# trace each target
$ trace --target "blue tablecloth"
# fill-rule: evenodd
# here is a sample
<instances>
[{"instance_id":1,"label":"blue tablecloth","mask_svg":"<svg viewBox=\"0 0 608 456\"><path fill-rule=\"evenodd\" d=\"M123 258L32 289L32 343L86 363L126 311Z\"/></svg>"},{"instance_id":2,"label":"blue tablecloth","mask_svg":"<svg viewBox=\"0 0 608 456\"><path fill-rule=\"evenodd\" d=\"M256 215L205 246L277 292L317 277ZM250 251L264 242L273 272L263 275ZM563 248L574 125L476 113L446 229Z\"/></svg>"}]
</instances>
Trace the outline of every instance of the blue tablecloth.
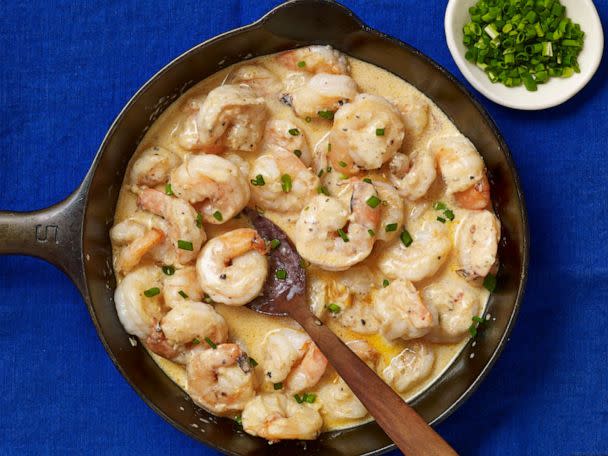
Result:
<instances>
[{"instance_id":1,"label":"blue tablecloth","mask_svg":"<svg viewBox=\"0 0 608 456\"><path fill-rule=\"evenodd\" d=\"M527 199L532 237L530 274L522 310L506 350L480 389L455 413L437 428L463 455L608 455L608 307L608 61L606 57L594 79L576 98L556 108L541 112L518 112L482 100L510 144ZM82 179L110 123L132 94L165 63L202 40L256 19L277 3L270 0L170 1L34 1L28 2L4 1L0 10L0 209L23 210L45 207L68 195ZM144 404L118 373L102 348L79 294L62 273L38 260L20 257L2 257L0 261L0 454L217 454L173 429ZM464 80L450 57L443 34L444 1L386 0L378 1L352 0L344 2L370 25L414 45ZM595 1L607 31L608 1Z\"/></svg>"}]
</instances>

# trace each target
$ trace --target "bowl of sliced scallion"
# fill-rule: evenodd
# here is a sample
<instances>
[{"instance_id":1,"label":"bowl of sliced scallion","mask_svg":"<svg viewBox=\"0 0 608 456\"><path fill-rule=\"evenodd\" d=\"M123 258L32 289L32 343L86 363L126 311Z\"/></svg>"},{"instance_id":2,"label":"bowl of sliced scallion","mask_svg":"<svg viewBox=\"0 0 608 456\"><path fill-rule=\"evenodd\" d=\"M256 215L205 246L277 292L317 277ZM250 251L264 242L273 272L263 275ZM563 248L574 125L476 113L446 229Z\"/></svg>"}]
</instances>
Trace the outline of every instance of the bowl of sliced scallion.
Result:
<instances>
[{"instance_id":1,"label":"bowl of sliced scallion","mask_svg":"<svg viewBox=\"0 0 608 456\"><path fill-rule=\"evenodd\" d=\"M601 22L592 0L449 0L445 17L445 30L448 46L457 65L469 83L489 99L501 105L521 110L539 110L559 105L574 96L589 82L599 66L602 57L604 40Z\"/></svg>"}]
</instances>

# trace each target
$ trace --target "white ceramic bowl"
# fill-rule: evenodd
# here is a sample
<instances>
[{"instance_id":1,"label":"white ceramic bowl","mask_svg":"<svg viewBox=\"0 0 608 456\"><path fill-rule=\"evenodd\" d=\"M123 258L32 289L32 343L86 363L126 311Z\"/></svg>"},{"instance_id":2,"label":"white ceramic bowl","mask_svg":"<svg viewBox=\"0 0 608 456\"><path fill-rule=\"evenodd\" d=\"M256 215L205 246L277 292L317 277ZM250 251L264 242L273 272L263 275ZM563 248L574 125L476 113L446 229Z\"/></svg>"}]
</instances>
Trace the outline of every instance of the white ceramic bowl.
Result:
<instances>
[{"instance_id":1,"label":"white ceramic bowl","mask_svg":"<svg viewBox=\"0 0 608 456\"><path fill-rule=\"evenodd\" d=\"M463 26L471 20L467 10L479 0L449 0L445 16L445 31L448 47L457 65L469 83L489 99L501 105L516 109L529 110L538 110L556 106L570 99L588 83L598 68L602 57L604 42L603 32L600 19L592 0L560 0L566 8L566 14L575 23L579 23L585 34L584 46L578 59L581 72L575 74L569 78L551 78L546 84L539 84L537 92L529 92L524 86L509 88L500 83L492 83L484 72L474 64L469 62L464 58L466 49L463 43Z\"/></svg>"}]
</instances>

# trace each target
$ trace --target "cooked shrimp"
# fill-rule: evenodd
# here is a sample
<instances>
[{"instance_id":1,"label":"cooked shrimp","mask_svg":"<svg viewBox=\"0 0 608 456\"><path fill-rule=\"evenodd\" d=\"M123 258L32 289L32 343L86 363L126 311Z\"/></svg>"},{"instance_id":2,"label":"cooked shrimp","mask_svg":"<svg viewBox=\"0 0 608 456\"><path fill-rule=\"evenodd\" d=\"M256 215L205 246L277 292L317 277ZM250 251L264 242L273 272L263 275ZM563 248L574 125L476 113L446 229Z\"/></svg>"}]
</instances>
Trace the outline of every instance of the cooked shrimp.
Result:
<instances>
[{"instance_id":1,"label":"cooked shrimp","mask_svg":"<svg viewBox=\"0 0 608 456\"><path fill-rule=\"evenodd\" d=\"M197 225L197 213L191 205L179 198L172 197L153 189L146 189L139 193L138 200L138 204L141 208L164 218L169 223L169 230L168 235L177 254L178 263L187 264L194 260L206 238L206 234L203 228Z\"/></svg>"},{"instance_id":2,"label":"cooked shrimp","mask_svg":"<svg viewBox=\"0 0 608 456\"><path fill-rule=\"evenodd\" d=\"M268 265L265 242L254 229L242 228L227 232L210 240L203 248L197 260L196 267L200 285L213 301L231 305L242 305L248 303L260 293L268 272Z\"/></svg>"},{"instance_id":3,"label":"cooked shrimp","mask_svg":"<svg viewBox=\"0 0 608 456\"><path fill-rule=\"evenodd\" d=\"M230 74L228 78L228 83L236 85L248 85L254 92L260 96L271 96L278 93L281 89L280 81L275 76L275 75L262 65L256 64L246 64L239 67Z\"/></svg>"},{"instance_id":4,"label":"cooked shrimp","mask_svg":"<svg viewBox=\"0 0 608 456\"><path fill-rule=\"evenodd\" d=\"M265 153L272 153L278 150L283 150L295 155L307 166L311 165L312 156L303 130L299 129L297 125L288 120L279 119L275 119L267 122L263 139L259 149Z\"/></svg>"},{"instance_id":5,"label":"cooked shrimp","mask_svg":"<svg viewBox=\"0 0 608 456\"><path fill-rule=\"evenodd\" d=\"M195 267L190 266L175 270L174 274L165 278L163 289L163 293L165 305L172 308L178 307L184 303L186 299L194 301L201 301L203 298L203 292L198 281ZM187 295L184 298L183 294Z\"/></svg>"},{"instance_id":6,"label":"cooked shrimp","mask_svg":"<svg viewBox=\"0 0 608 456\"><path fill-rule=\"evenodd\" d=\"M436 178L438 168L446 185L446 190L449 195L453 195L457 204L461 207L468 209L482 209L490 206L490 191L484 163L474 146L468 139L461 135L457 136L436 138L430 142L426 148L415 150L410 157L402 154L395 154L389 165L391 182L396 186L401 196L415 201L425 195Z\"/></svg>"},{"instance_id":7,"label":"cooked shrimp","mask_svg":"<svg viewBox=\"0 0 608 456\"><path fill-rule=\"evenodd\" d=\"M429 121L429 104L419 97L416 97L411 94L399 99L395 103L401 113L406 133L408 138L416 139L423 133L427 126Z\"/></svg>"},{"instance_id":8,"label":"cooked shrimp","mask_svg":"<svg viewBox=\"0 0 608 456\"><path fill-rule=\"evenodd\" d=\"M116 271L119 273L127 273L140 263L143 257L162 242L164 238L164 232L154 228L145 232L126 246L122 248L117 257L116 262Z\"/></svg>"},{"instance_id":9,"label":"cooked shrimp","mask_svg":"<svg viewBox=\"0 0 608 456\"><path fill-rule=\"evenodd\" d=\"M235 164L224 158L214 155L188 155L182 164L173 171L170 178L172 189L176 196L185 200L202 213L203 220L207 223L220 224L229 220L241 211L249 201L250 195L249 185L246 178Z\"/></svg>"},{"instance_id":10,"label":"cooked shrimp","mask_svg":"<svg viewBox=\"0 0 608 456\"><path fill-rule=\"evenodd\" d=\"M346 56L330 46L325 46L315 45L296 49L283 52L277 56L277 60L291 70L313 73L344 74L348 74L349 70L348 62Z\"/></svg>"},{"instance_id":11,"label":"cooked shrimp","mask_svg":"<svg viewBox=\"0 0 608 456\"><path fill-rule=\"evenodd\" d=\"M377 291L374 296L375 309L381 324L381 333L389 340L400 338L407 340L421 337L428 333L433 324L433 318L430 312L423 303L418 292L411 282L400 279L392 281L388 286Z\"/></svg>"},{"instance_id":12,"label":"cooked shrimp","mask_svg":"<svg viewBox=\"0 0 608 456\"><path fill-rule=\"evenodd\" d=\"M319 185L319 179L294 154L285 150L276 150L275 152L258 157L253 164L249 176L252 183L258 181L258 184L251 186L252 200L261 208L281 212L299 212L317 192ZM259 185L260 175L265 184Z\"/></svg>"},{"instance_id":13,"label":"cooked shrimp","mask_svg":"<svg viewBox=\"0 0 608 456\"><path fill-rule=\"evenodd\" d=\"M378 333L380 326L373 304L369 297L362 297L354 295L349 305L343 307L336 317L339 321L341 325L358 334L374 334Z\"/></svg>"},{"instance_id":14,"label":"cooked shrimp","mask_svg":"<svg viewBox=\"0 0 608 456\"><path fill-rule=\"evenodd\" d=\"M356 419L365 417L368 413L366 409L341 377L337 377L333 382L322 386L319 390L319 397L323 406L321 410L322 414L332 419ZM354 340L346 344L350 348L373 369L375 370L380 356L378 352L366 342L362 340Z\"/></svg>"},{"instance_id":15,"label":"cooked shrimp","mask_svg":"<svg viewBox=\"0 0 608 456\"><path fill-rule=\"evenodd\" d=\"M319 112L335 112L340 106L349 101L354 99L357 93L357 85L351 77L344 75L323 74L323 73L314 76L302 86L295 89L292 94L291 99L291 103L296 114L300 117L317 117Z\"/></svg>"},{"instance_id":16,"label":"cooked shrimp","mask_svg":"<svg viewBox=\"0 0 608 456\"><path fill-rule=\"evenodd\" d=\"M380 206L381 216L378 230L376 233L376 239L389 242L399 235L403 224L404 214L404 206L403 201L395 188L387 183L379 182L372 182L382 203Z\"/></svg>"},{"instance_id":17,"label":"cooked shrimp","mask_svg":"<svg viewBox=\"0 0 608 456\"><path fill-rule=\"evenodd\" d=\"M377 231L380 217L380 211L378 207L373 208L366 203L371 197L377 198L377 193L373 185L362 182L351 182L341 193L338 198L321 195L316 195L302 211L296 225L295 241L297 250L302 257L312 263L324 269L338 271L344 270L366 258L370 254L373 247L374 239L373 233Z\"/></svg>"},{"instance_id":18,"label":"cooked shrimp","mask_svg":"<svg viewBox=\"0 0 608 456\"><path fill-rule=\"evenodd\" d=\"M348 328L352 331L361 334L374 334L378 332L379 328L379 323L373 305L371 296L372 284L374 280L373 274L367 266L361 265L356 265L341 273L336 280L328 281L325 298L327 303L334 303L340 307L340 311L331 315L338 320L342 326Z\"/></svg>"},{"instance_id":19,"label":"cooked shrimp","mask_svg":"<svg viewBox=\"0 0 608 456\"><path fill-rule=\"evenodd\" d=\"M158 146L154 146L148 148L142 152L138 159L134 163L131 170L131 180L136 185L153 187L167 182L169 175L172 169L179 165L181 159L176 154L169 150Z\"/></svg>"},{"instance_id":20,"label":"cooked shrimp","mask_svg":"<svg viewBox=\"0 0 608 456\"><path fill-rule=\"evenodd\" d=\"M327 360L308 335L300 331L284 328L271 331L266 335L262 343L263 357L262 363L266 380L272 383L283 383L286 391L296 393L315 386L323 375L327 366Z\"/></svg>"},{"instance_id":21,"label":"cooked shrimp","mask_svg":"<svg viewBox=\"0 0 608 456\"><path fill-rule=\"evenodd\" d=\"M212 90L199 106L197 111L191 114L184 125L179 140L180 144L192 150L197 150L209 153L220 153L227 149L243 151L253 151L261 139L267 114L266 105L264 99L257 96L253 89L245 85L226 84Z\"/></svg>"},{"instance_id":22,"label":"cooked shrimp","mask_svg":"<svg viewBox=\"0 0 608 456\"><path fill-rule=\"evenodd\" d=\"M466 209L475 210L487 209L491 206L490 193L490 185L486 174L484 173L483 177L474 185L463 191L454 193L454 198L458 206Z\"/></svg>"},{"instance_id":23,"label":"cooked shrimp","mask_svg":"<svg viewBox=\"0 0 608 456\"><path fill-rule=\"evenodd\" d=\"M480 155L473 144L464 136L442 137L430 142L429 147L432 154L436 156L438 166L446 185L448 194L454 194L457 204L467 209L482 209L488 207L490 203L490 191L484 163Z\"/></svg>"},{"instance_id":24,"label":"cooked shrimp","mask_svg":"<svg viewBox=\"0 0 608 456\"><path fill-rule=\"evenodd\" d=\"M271 441L276 441L286 439L315 440L320 433L323 421L317 409L311 405L298 403L290 396L278 393L257 395L246 405L242 413L242 421L243 429L249 434L261 437Z\"/></svg>"},{"instance_id":25,"label":"cooked shrimp","mask_svg":"<svg viewBox=\"0 0 608 456\"><path fill-rule=\"evenodd\" d=\"M367 341L363 340L353 340L346 343L347 346L372 369L375 370L377 366L380 359L380 355L377 350L372 347Z\"/></svg>"},{"instance_id":26,"label":"cooked shrimp","mask_svg":"<svg viewBox=\"0 0 608 456\"><path fill-rule=\"evenodd\" d=\"M426 378L431 372L435 358L434 352L425 344L421 342L414 342L391 360L390 364L383 370L383 376L387 383L393 387L398 392L403 393L414 384Z\"/></svg>"},{"instance_id":27,"label":"cooked shrimp","mask_svg":"<svg viewBox=\"0 0 608 456\"><path fill-rule=\"evenodd\" d=\"M187 380L186 385L186 390L195 403L215 414L222 415L228 415L237 411L243 410L248 402L255 397L255 384L253 372L248 363L241 360L248 360L247 354L242 351L238 345L229 343L219 345L214 349L198 350L192 355L186 367Z\"/></svg>"},{"instance_id":28,"label":"cooked shrimp","mask_svg":"<svg viewBox=\"0 0 608 456\"><path fill-rule=\"evenodd\" d=\"M228 327L224 319L211 305L200 302L185 300L179 306L175 307L166 314L160 322L160 326L169 343L173 345L198 344L206 344L205 339L209 339L216 344L220 344L226 341L228 337Z\"/></svg>"},{"instance_id":29,"label":"cooked shrimp","mask_svg":"<svg viewBox=\"0 0 608 456\"><path fill-rule=\"evenodd\" d=\"M325 281L315 275L311 275L307 277L307 295L310 309L317 318L321 319L325 316L327 300L326 285Z\"/></svg>"},{"instance_id":30,"label":"cooked shrimp","mask_svg":"<svg viewBox=\"0 0 608 456\"><path fill-rule=\"evenodd\" d=\"M454 343L459 341L465 336L469 334L469 330L473 317L478 315L481 305L479 296L465 284L460 283L455 280L432 284L423 289L421 293L425 305L433 315L434 325L425 337L429 341L437 343Z\"/></svg>"},{"instance_id":31,"label":"cooked shrimp","mask_svg":"<svg viewBox=\"0 0 608 456\"><path fill-rule=\"evenodd\" d=\"M235 153L227 153L222 156L235 165L239 170L242 176L248 176L250 168L249 163L243 158L239 155Z\"/></svg>"},{"instance_id":32,"label":"cooked shrimp","mask_svg":"<svg viewBox=\"0 0 608 456\"><path fill-rule=\"evenodd\" d=\"M414 226L410 231L413 241L407 248L399 238L395 240L380 253L378 265L382 272L389 278L399 278L415 282L434 275L444 263L452 246L448 233L448 228L443 224L435 220L422 219L409 223Z\"/></svg>"},{"instance_id":33,"label":"cooked shrimp","mask_svg":"<svg viewBox=\"0 0 608 456\"><path fill-rule=\"evenodd\" d=\"M124 246L119 252L116 259L116 272L127 273L146 258L150 258L153 262L164 264L174 264L177 260L177 253L167 235L170 230L170 224L161 217L142 210L136 210L130 217L115 225L110 231L110 238L115 245Z\"/></svg>"},{"instance_id":34,"label":"cooked shrimp","mask_svg":"<svg viewBox=\"0 0 608 456\"><path fill-rule=\"evenodd\" d=\"M161 319L166 310L163 305L161 293L147 297L145 291L162 287L162 274L160 268L153 266L143 266L127 274L115 289L114 299L117 313L120 320L127 333L134 335L143 340L150 334L155 323Z\"/></svg>"},{"instance_id":35,"label":"cooked shrimp","mask_svg":"<svg viewBox=\"0 0 608 456\"><path fill-rule=\"evenodd\" d=\"M487 275L496 261L497 255L498 244L500 237L500 223L496 216L491 212L487 210L480 211L469 211L461 221L456 231L455 238L455 242L458 259L459 267L458 273L468 280L474 280Z\"/></svg>"},{"instance_id":36,"label":"cooked shrimp","mask_svg":"<svg viewBox=\"0 0 608 456\"><path fill-rule=\"evenodd\" d=\"M382 97L369 94L358 94L354 101L343 106L336 112L330 138L331 148L329 155L333 167L343 173L351 175L363 170L369 170L381 168L382 164L390 160L401 147L404 137L404 128L399 112L389 101Z\"/></svg>"},{"instance_id":37,"label":"cooked shrimp","mask_svg":"<svg viewBox=\"0 0 608 456\"><path fill-rule=\"evenodd\" d=\"M428 149L429 148L425 148L414 151L410 157L401 153L397 153L389 163L389 168L390 172L389 177L392 182L401 196L410 200L414 201L425 195L435 180L437 175L435 159Z\"/></svg>"}]
</instances>

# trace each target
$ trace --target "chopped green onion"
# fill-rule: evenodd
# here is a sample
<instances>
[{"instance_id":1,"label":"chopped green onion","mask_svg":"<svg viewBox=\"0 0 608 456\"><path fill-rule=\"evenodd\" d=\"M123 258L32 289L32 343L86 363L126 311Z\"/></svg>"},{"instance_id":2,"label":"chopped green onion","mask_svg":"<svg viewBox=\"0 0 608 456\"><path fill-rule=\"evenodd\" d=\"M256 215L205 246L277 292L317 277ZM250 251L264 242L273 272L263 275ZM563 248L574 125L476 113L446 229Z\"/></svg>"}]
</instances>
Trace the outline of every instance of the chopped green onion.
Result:
<instances>
[{"instance_id":1,"label":"chopped green onion","mask_svg":"<svg viewBox=\"0 0 608 456\"><path fill-rule=\"evenodd\" d=\"M341 237L344 242L349 242L349 239L346 233L342 229L338 229L337 232L337 234Z\"/></svg>"},{"instance_id":2,"label":"chopped green onion","mask_svg":"<svg viewBox=\"0 0 608 456\"><path fill-rule=\"evenodd\" d=\"M580 26L566 16L566 8L557 0L479 0L467 10L471 20L463 26L463 42L466 49L464 57L486 73L491 82L503 84L508 87L515 87L523 85L530 91L538 90L538 85L545 83L552 77L570 77L575 72L580 71L578 57L584 45L585 35Z\"/></svg>"},{"instance_id":3,"label":"chopped green onion","mask_svg":"<svg viewBox=\"0 0 608 456\"><path fill-rule=\"evenodd\" d=\"M160 290L158 287L154 287L144 291L144 295L147 297L152 297L157 295L160 294Z\"/></svg>"},{"instance_id":4,"label":"chopped green onion","mask_svg":"<svg viewBox=\"0 0 608 456\"><path fill-rule=\"evenodd\" d=\"M376 136L384 136L385 134L385 128L380 128L376 129Z\"/></svg>"},{"instance_id":5,"label":"chopped green onion","mask_svg":"<svg viewBox=\"0 0 608 456\"><path fill-rule=\"evenodd\" d=\"M279 239L272 239L270 242L270 248L273 250L280 246L281 242Z\"/></svg>"},{"instance_id":6,"label":"chopped green onion","mask_svg":"<svg viewBox=\"0 0 608 456\"><path fill-rule=\"evenodd\" d=\"M275 275L279 280L285 280L287 277L287 271L284 269L277 269Z\"/></svg>"},{"instance_id":7,"label":"chopped green onion","mask_svg":"<svg viewBox=\"0 0 608 456\"><path fill-rule=\"evenodd\" d=\"M329 173L333 172L332 171L332 167L331 166L327 166L326 168L326 172Z\"/></svg>"},{"instance_id":8,"label":"chopped green onion","mask_svg":"<svg viewBox=\"0 0 608 456\"><path fill-rule=\"evenodd\" d=\"M478 316L473 316L472 319L475 322L479 324L484 324L485 322L486 321L482 318Z\"/></svg>"},{"instance_id":9,"label":"chopped green onion","mask_svg":"<svg viewBox=\"0 0 608 456\"><path fill-rule=\"evenodd\" d=\"M496 28L495 24L488 24L484 29L485 32L489 35L491 39L493 39L497 38L500 34Z\"/></svg>"},{"instance_id":10,"label":"chopped green onion","mask_svg":"<svg viewBox=\"0 0 608 456\"><path fill-rule=\"evenodd\" d=\"M261 174L257 174L255 178L250 180L251 184L255 186L263 186L265 185L265 181L263 176Z\"/></svg>"},{"instance_id":11,"label":"chopped green onion","mask_svg":"<svg viewBox=\"0 0 608 456\"><path fill-rule=\"evenodd\" d=\"M165 275L170 276L174 275L175 271L175 267L171 265L164 265L163 267L162 265L162 270Z\"/></svg>"},{"instance_id":12,"label":"chopped green onion","mask_svg":"<svg viewBox=\"0 0 608 456\"><path fill-rule=\"evenodd\" d=\"M191 343L194 345L198 345L200 344L200 340L198 338L194 338Z\"/></svg>"},{"instance_id":13,"label":"chopped green onion","mask_svg":"<svg viewBox=\"0 0 608 456\"><path fill-rule=\"evenodd\" d=\"M374 235L375 237L375 233L374 230L370 229L368 229L368 234L373 237Z\"/></svg>"},{"instance_id":14,"label":"chopped green onion","mask_svg":"<svg viewBox=\"0 0 608 456\"><path fill-rule=\"evenodd\" d=\"M453 221L455 217L454 213L452 210L448 209L444 211L443 214L448 220Z\"/></svg>"},{"instance_id":15,"label":"chopped green onion","mask_svg":"<svg viewBox=\"0 0 608 456\"><path fill-rule=\"evenodd\" d=\"M399 223L392 223L386 225L385 230L387 232L393 232L397 230L398 224Z\"/></svg>"},{"instance_id":16,"label":"chopped green onion","mask_svg":"<svg viewBox=\"0 0 608 456\"><path fill-rule=\"evenodd\" d=\"M197 214L196 221L196 225L198 228L202 228L203 220L202 215L199 211Z\"/></svg>"},{"instance_id":17,"label":"chopped green onion","mask_svg":"<svg viewBox=\"0 0 608 456\"><path fill-rule=\"evenodd\" d=\"M302 151L298 149L296 149L293 151L294 155L296 155L299 159L302 155Z\"/></svg>"},{"instance_id":18,"label":"chopped green onion","mask_svg":"<svg viewBox=\"0 0 608 456\"><path fill-rule=\"evenodd\" d=\"M283 383L281 382L277 383L274 383L273 386L274 390L281 390L283 387Z\"/></svg>"},{"instance_id":19,"label":"chopped green onion","mask_svg":"<svg viewBox=\"0 0 608 456\"><path fill-rule=\"evenodd\" d=\"M388 279L383 279L382 286L385 288L389 286L390 282Z\"/></svg>"},{"instance_id":20,"label":"chopped green onion","mask_svg":"<svg viewBox=\"0 0 608 456\"><path fill-rule=\"evenodd\" d=\"M214 218L218 221L222 221L223 220L223 216L221 212L216 210L213 214L212 214Z\"/></svg>"},{"instance_id":21,"label":"chopped green onion","mask_svg":"<svg viewBox=\"0 0 608 456\"><path fill-rule=\"evenodd\" d=\"M241 415L237 415L235 418L235 422L240 426L242 427L242 417Z\"/></svg>"},{"instance_id":22,"label":"chopped green onion","mask_svg":"<svg viewBox=\"0 0 608 456\"><path fill-rule=\"evenodd\" d=\"M440 201L434 203L433 208L436 210L443 210L447 209L447 205L444 203Z\"/></svg>"},{"instance_id":23,"label":"chopped green onion","mask_svg":"<svg viewBox=\"0 0 608 456\"><path fill-rule=\"evenodd\" d=\"M315 402L316 398L316 394L312 393L305 393L303 396L303 401L311 404Z\"/></svg>"},{"instance_id":24,"label":"chopped green onion","mask_svg":"<svg viewBox=\"0 0 608 456\"><path fill-rule=\"evenodd\" d=\"M473 322L469 328L469 332L473 338L477 336L477 328L475 324Z\"/></svg>"},{"instance_id":25,"label":"chopped green onion","mask_svg":"<svg viewBox=\"0 0 608 456\"><path fill-rule=\"evenodd\" d=\"M258 366L258 362L254 359L255 358L249 357L249 363L251 367L256 368L254 367Z\"/></svg>"},{"instance_id":26,"label":"chopped green onion","mask_svg":"<svg viewBox=\"0 0 608 456\"><path fill-rule=\"evenodd\" d=\"M401 234L400 237L401 240L405 247L409 247L412 243L413 242L413 238L412 237L408 231L404 229Z\"/></svg>"},{"instance_id":27,"label":"chopped green onion","mask_svg":"<svg viewBox=\"0 0 608 456\"><path fill-rule=\"evenodd\" d=\"M366 200L366 204L372 208L376 208L380 203L381 201L377 196L373 195L371 197Z\"/></svg>"},{"instance_id":28,"label":"chopped green onion","mask_svg":"<svg viewBox=\"0 0 608 456\"><path fill-rule=\"evenodd\" d=\"M363 182L369 183L367 184L372 184L372 180L369 178L365 178L364 177Z\"/></svg>"},{"instance_id":29,"label":"chopped green onion","mask_svg":"<svg viewBox=\"0 0 608 456\"><path fill-rule=\"evenodd\" d=\"M301 68L304 68L306 66L306 62L304 61L299 61L298 63L297 61L297 66Z\"/></svg>"},{"instance_id":30,"label":"chopped green onion","mask_svg":"<svg viewBox=\"0 0 608 456\"><path fill-rule=\"evenodd\" d=\"M165 186L165 194L171 196L175 195L174 194L172 187L170 183L167 183Z\"/></svg>"},{"instance_id":31,"label":"chopped green onion","mask_svg":"<svg viewBox=\"0 0 608 456\"><path fill-rule=\"evenodd\" d=\"M497 282L496 276L490 273L484 278L483 285L488 291L493 292L495 291Z\"/></svg>"},{"instance_id":32,"label":"chopped green onion","mask_svg":"<svg viewBox=\"0 0 608 456\"><path fill-rule=\"evenodd\" d=\"M318 173L317 174L317 175L319 178L322 177L323 173L324 173L324 169L320 169Z\"/></svg>"},{"instance_id":33,"label":"chopped green onion","mask_svg":"<svg viewBox=\"0 0 608 456\"><path fill-rule=\"evenodd\" d=\"M188 299L188 295L182 290L179 290L178 294L184 299Z\"/></svg>"},{"instance_id":34,"label":"chopped green onion","mask_svg":"<svg viewBox=\"0 0 608 456\"><path fill-rule=\"evenodd\" d=\"M299 404L303 403L304 399L297 394L293 394L295 395L293 396L297 403Z\"/></svg>"},{"instance_id":35,"label":"chopped green onion","mask_svg":"<svg viewBox=\"0 0 608 456\"><path fill-rule=\"evenodd\" d=\"M446 219L442 217L439 216L435 219L438 221L442 223L445 223L446 221Z\"/></svg>"},{"instance_id":36,"label":"chopped green onion","mask_svg":"<svg viewBox=\"0 0 608 456\"><path fill-rule=\"evenodd\" d=\"M305 119L306 122L309 123L313 120L312 119L310 116L306 116Z\"/></svg>"},{"instance_id":37,"label":"chopped green onion","mask_svg":"<svg viewBox=\"0 0 608 456\"><path fill-rule=\"evenodd\" d=\"M296 128L293 128L288 130L288 133L293 136L297 136L300 135L300 131Z\"/></svg>"},{"instance_id":38,"label":"chopped green onion","mask_svg":"<svg viewBox=\"0 0 608 456\"><path fill-rule=\"evenodd\" d=\"M213 301L210 296L206 293L204 293L203 300L203 302L210 304L214 302Z\"/></svg>"},{"instance_id":39,"label":"chopped green onion","mask_svg":"<svg viewBox=\"0 0 608 456\"><path fill-rule=\"evenodd\" d=\"M305 269L309 267L310 265L310 263L306 260L302 258L300 258L299 265L301 268Z\"/></svg>"},{"instance_id":40,"label":"chopped green onion","mask_svg":"<svg viewBox=\"0 0 608 456\"><path fill-rule=\"evenodd\" d=\"M334 116L334 112L332 111L327 110L323 111L323 110L317 113L319 117L324 119L327 120L333 120Z\"/></svg>"},{"instance_id":41,"label":"chopped green onion","mask_svg":"<svg viewBox=\"0 0 608 456\"><path fill-rule=\"evenodd\" d=\"M320 194L323 194L327 196L331 195L330 194L328 190L325 186L320 186L317 188L317 192Z\"/></svg>"},{"instance_id":42,"label":"chopped green onion","mask_svg":"<svg viewBox=\"0 0 608 456\"><path fill-rule=\"evenodd\" d=\"M183 250L192 251L193 251L193 246L192 242L183 240L178 240L177 244L179 249Z\"/></svg>"},{"instance_id":43,"label":"chopped green onion","mask_svg":"<svg viewBox=\"0 0 608 456\"><path fill-rule=\"evenodd\" d=\"M343 161L339 161L338 163L341 167L345 167L348 165Z\"/></svg>"},{"instance_id":44,"label":"chopped green onion","mask_svg":"<svg viewBox=\"0 0 608 456\"><path fill-rule=\"evenodd\" d=\"M292 179L290 175L289 174L285 174L281 176L281 185L283 192L288 193L291 191L292 187Z\"/></svg>"},{"instance_id":45,"label":"chopped green onion","mask_svg":"<svg viewBox=\"0 0 608 456\"><path fill-rule=\"evenodd\" d=\"M335 313L339 313L341 311L341 307L338 305L334 303L331 303L327 305L327 307L328 311L335 314Z\"/></svg>"},{"instance_id":46,"label":"chopped green onion","mask_svg":"<svg viewBox=\"0 0 608 456\"><path fill-rule=\"evenodd\" d=\"M217 344L214 343L209 337L205 337L204 339L207 344L213 349L217 349Z\"/></svg>"}]
</instances>

